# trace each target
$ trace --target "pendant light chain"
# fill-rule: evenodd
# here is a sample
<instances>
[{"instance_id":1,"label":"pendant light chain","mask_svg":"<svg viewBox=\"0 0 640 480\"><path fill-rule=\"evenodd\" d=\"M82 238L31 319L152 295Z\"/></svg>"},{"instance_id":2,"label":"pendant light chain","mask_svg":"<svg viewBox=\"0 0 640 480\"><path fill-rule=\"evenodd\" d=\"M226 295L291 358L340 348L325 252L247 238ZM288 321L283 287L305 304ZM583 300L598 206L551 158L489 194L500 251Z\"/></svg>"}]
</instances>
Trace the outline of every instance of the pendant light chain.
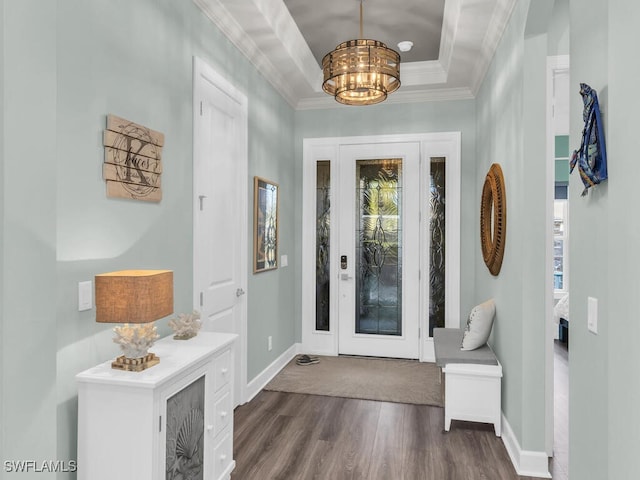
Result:
<instances>
[{"instance_id":1,"label":"pendant light chain","mask_svg":"<svg viewBox=\"0 0 640 480\"><path fill-rule=\"evenodd\" d=\"M360 0L360 16L359 35L359 39L364 39L363 30L363 0Z\"/></svg>"}]
</instances>

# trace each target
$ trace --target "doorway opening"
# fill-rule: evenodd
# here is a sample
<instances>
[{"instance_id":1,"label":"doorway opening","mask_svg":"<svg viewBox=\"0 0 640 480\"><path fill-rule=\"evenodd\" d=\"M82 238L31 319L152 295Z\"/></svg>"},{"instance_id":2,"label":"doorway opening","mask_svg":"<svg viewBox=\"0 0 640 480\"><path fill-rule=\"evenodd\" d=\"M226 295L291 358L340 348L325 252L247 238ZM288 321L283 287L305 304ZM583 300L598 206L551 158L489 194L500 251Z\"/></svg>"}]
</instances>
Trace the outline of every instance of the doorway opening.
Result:
<instances>
[{"instance_id":1,"label":"doorway opening","mask_svg":"<svg viewBox=\"0 0 640 480\"><path fill-rule=\"evenodd\" d=\"M547 432L546 445L548 457L553 457L551 463L551 471L553 478L568 479L569 413L568 393L569 389L569 286L570 282L569 243L569 221L570 209L568 192L570 147L569 142L569 55L548 57L547 75L548 109L548 170L553 173L547 201L552 219L551 232L548 239L551 258L547 259L549 279L549 297L547 327L547 377L546 382L548 386L547 403Z\"/></svg>"}]
</instances>

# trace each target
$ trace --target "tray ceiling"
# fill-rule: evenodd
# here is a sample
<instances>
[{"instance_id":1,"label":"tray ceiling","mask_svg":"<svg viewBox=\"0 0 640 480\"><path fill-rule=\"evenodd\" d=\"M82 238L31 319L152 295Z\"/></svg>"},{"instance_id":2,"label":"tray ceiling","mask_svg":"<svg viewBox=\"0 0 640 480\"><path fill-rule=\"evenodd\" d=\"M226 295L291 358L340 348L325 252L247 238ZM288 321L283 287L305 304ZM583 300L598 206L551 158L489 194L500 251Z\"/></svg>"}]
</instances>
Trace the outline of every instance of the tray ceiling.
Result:
<instances>
[{"instance_id":1,"label":"tray ceiling","mask_svg":"<svg viewBox=\"0 0 640 480\"><path fill-rule=\"evenodd\" d=\"M473 98L482 81L516 0L397 0L391 3L380 0L364 0L364 37L379 40L396 50L398 41L408 40L415 44L411 52L401 53L401 88L387 99L386 103ZM359 0L327 0L320 2L305 0L193 0L280 93L292 107L297 109L343 107L322 91L322 72L320 66L321 58L339 43L359 36Z\"/></svg>"}]
</instances>

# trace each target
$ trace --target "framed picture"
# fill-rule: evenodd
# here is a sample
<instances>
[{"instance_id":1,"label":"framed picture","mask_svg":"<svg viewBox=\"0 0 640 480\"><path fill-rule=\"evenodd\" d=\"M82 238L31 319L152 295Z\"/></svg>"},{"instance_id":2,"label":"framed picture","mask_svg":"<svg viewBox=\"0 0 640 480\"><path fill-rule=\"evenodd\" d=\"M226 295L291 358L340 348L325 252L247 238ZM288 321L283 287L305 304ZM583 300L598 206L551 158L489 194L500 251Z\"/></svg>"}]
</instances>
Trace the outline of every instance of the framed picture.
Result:
<instances>
[{"instance_id":1,"label":"framed picture","mask_svg":"<svg viewBox=\"0 0 640 480\"><path fill-rule=\"evenodd\" d=\"M277 268L278 264L277 260L278 256L278 185L272 182L256 176L254 179L254 273L257 273Z\"/></svg>"}]
</instances>

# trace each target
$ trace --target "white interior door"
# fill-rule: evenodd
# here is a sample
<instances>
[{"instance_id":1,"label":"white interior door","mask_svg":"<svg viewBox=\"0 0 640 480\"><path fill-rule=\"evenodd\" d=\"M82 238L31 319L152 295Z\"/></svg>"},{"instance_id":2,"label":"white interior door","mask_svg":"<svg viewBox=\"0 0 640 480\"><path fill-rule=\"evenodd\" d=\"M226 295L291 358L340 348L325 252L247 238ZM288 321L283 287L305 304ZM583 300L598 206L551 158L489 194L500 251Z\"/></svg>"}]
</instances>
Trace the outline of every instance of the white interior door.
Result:
<instances>
[{"instance_id":1,"label":"white interior door","mask_svg":"<svg viewBox=\"0 0 640 480\"><path fill-rule=\"evenodd\" d=\"M420 142L364 145L344 145L340 147L338 163L338 251L334 253L340 256L338 280L339 354L349 354L407 358L419 358L420 254Z\"/></svg>"},{"instance_id":2,"label":"white interior door","mask_svg":"<svg viewBox=\"0 0 640 480\"><path fill-rule=\"evenodd\" d=\"M240 337L235 353L235 388L234 397L236 405L243 402L246 385L246 298L244 290L246 285L247 219L247 130L246 97L238 92L208 66L196 59L194 69L194 264L194 308L200 311L204 330L218 332L237 333Z\"/></svg>"}]
</instances>

